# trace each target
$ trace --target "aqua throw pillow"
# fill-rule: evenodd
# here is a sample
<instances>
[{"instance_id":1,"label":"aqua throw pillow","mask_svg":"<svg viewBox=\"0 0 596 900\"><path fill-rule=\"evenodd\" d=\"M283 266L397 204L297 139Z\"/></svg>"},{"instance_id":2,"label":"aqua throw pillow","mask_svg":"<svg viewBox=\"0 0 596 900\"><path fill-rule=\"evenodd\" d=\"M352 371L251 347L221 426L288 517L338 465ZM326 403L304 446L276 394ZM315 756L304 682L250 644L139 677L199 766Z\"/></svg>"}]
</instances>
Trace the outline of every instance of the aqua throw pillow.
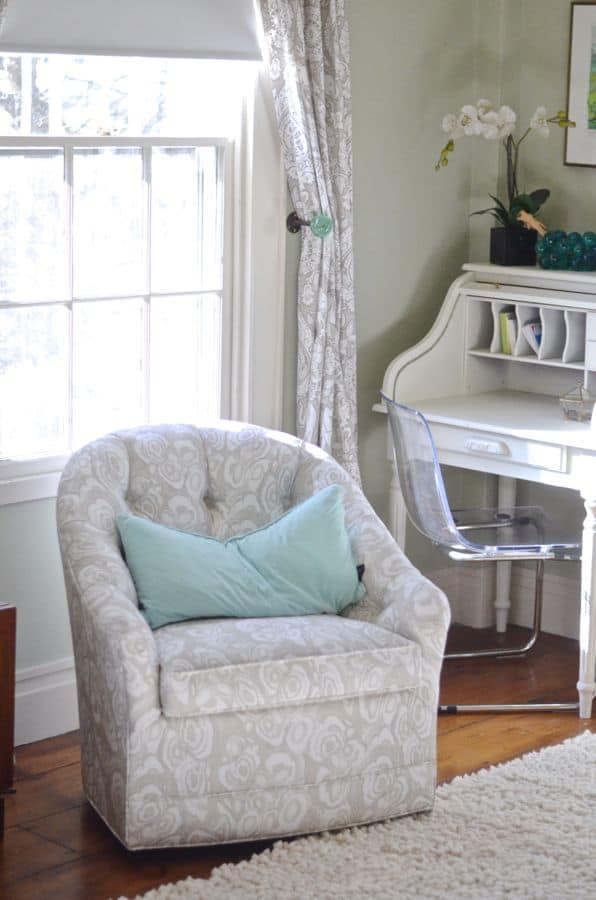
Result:
<instances>
[{"instance_id":1,"label":"aqua throw pillow","mask_svg":"<svg viewBox=\"0 0 596 900\"><path fill-rule=\"evenodd\" d=\"M345 525L342 486L335 484L323 489L270 524L252 532L223 541L213 537L183 532L135 515L121 514L116 519L127 563L136 587L141 610L152 629L183 620L208 617L262 617L338 613L364 595Z\"/></svg>"}]
</instances>

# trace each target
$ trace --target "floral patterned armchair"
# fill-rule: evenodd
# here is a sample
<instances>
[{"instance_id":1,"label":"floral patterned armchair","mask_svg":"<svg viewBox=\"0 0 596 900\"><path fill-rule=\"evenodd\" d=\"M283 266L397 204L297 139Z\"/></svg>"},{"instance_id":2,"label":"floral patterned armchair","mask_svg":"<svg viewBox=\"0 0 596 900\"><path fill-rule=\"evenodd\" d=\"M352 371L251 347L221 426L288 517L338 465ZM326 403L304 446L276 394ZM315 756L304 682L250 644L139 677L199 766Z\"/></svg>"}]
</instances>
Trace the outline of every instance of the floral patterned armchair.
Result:
<instances>
[{"instance_id":1,"label":"floral patterned armchair","mask_svg":"<svg viewBox=\"0 0 596 900\"><path fill-rule=\"evenodd\" d=\"M84 447L70 459L60 482L57 518L76 658L85 793L91 804L128 849L220 843L313 832L383 819L432 807L435 782L438 681L449 615L445 596L410 565L351 478L327 454L288 435L224 421L216 427L148 426L112 434ZM125 510L180 529L224 538L260 527L332 481L343 483L347 525L357 561L365 563L365 597L340 616L197 620L173 624L152 632L139 610L134 585L121 553L115 519Z\"/></svg>"}]
</instances>

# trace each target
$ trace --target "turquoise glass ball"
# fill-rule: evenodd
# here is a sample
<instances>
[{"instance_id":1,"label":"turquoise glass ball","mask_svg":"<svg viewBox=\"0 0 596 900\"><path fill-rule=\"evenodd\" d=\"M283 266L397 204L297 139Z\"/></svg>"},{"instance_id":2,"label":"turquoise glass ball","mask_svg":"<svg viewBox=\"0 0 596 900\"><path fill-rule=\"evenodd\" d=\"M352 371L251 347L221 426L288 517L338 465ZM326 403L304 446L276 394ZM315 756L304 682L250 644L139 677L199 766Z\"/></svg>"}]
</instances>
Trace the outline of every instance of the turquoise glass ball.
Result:
<instances>
[{"instance_id":1,"label":"turquoise glass ball","mask_svg":"<svg viewBox=\"0 0 596 900\"><path fill-rule=\"evenodd\" d=\"M310 222L310 229L315 236L322 238L328 236L331 232L333 228L333 222L331 218L324 214L318 214L313 216Z\"/></svg>"},{"instance_id":2,"label":"turquoise glass ball","mask_svg":"<svg viewBox=\"0 0 596 900\"><path fill-rule=\"evenodd\" d=\"M580 234L574 231L568 234L561 230L552 230L536 242L536 253L539 265L544 269L561 270L570 269L574 271L596 271L596 232L590 231Z\"/></svg>"}]
</instances>

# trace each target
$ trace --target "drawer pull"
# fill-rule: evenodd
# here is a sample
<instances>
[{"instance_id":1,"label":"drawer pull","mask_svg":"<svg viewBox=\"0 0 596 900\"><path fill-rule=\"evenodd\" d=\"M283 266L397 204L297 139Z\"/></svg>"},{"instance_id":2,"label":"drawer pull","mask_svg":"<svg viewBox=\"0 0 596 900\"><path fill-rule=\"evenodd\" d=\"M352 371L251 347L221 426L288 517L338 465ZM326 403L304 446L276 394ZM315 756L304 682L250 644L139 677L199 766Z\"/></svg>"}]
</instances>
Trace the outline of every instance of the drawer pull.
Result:
<instances>
[{"instance_id":1,"label":"drawer pull","mask_svg":"<svg viewBox=\"0 0 596 900\"><path fill-rule=\"evenodd\" d=\"M471 452L503 456L511 456L510 449L505 442L497 441L490 441L485 439L473 438L465 440L465 449Z\"/></svg>"}]
</instances>

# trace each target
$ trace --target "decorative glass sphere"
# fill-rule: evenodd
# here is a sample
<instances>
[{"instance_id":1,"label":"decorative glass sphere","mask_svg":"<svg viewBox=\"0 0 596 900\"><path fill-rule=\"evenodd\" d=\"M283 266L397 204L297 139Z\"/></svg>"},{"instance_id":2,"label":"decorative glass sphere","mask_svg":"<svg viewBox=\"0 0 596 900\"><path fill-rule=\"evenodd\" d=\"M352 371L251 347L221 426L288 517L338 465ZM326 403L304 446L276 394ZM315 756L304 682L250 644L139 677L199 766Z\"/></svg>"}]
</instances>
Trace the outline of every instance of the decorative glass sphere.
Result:
<instances>
[{"instance_id":1,"label":"decorative glass sphere","mask_svg":"<svg viewBox=\"0 0 596 900\"><path fill-rule=\"evenodd\" d=\"M556 232L548 232L542 239L546 247L549 248L555 244L556 240Z\"/></svg>"},{"instance_id":2,"label":"decorative glass sphere","mask_svg":"<svg viewBox=\"0 0 596 900\"><path fill-rule=\"evenodd\" d=\"M333 228L333 222L331 218L324 214L317 214L312 217L310 223L310 229L315 236L322 238L328 236L331 232Z\"/></svg>"},{"instance_id":3,"label":"decorative glass sphere","mask_svg":"<svg viewBox=\"0 0 596 900\"><path fill-rule=\"evenodd\" d=\"M582 235L577 232L566 233L560 230L552 230L536 242L536 252L539 264L542 268L558 270L569 269L576 271L596 271L596 233L592 231L586 232Z\"/></svg>"}]
</instances>

